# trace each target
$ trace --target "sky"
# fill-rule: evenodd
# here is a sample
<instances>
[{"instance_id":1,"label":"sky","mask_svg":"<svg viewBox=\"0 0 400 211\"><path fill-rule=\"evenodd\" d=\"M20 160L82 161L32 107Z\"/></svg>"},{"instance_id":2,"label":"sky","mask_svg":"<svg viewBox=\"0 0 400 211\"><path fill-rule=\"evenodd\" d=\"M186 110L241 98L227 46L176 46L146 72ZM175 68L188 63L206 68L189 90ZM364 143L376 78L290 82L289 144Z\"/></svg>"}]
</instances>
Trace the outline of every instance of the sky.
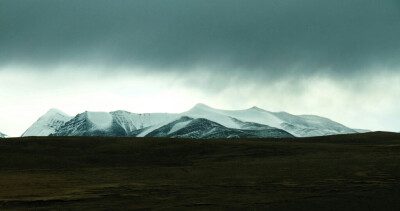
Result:
<instances>
[{"instance_id":1,"label":"sky","mask_svg":"<svg viewBox=\"0 0 400 211\"><path fill-rule=\"evenodd\" d=\"M326 117L350 127L374 130L400 131L400 0L248 0L83 0L0 0L0 132L13 136L19 136L34 122L50 108L57 108L71 115L86 111L102 111L125 110L138 113L147 112L184 112L200 102L216 108L227 109L244 109L255 106L271 111L284 111L294 114L312 114Z\"/></svg>"}]
</instances>

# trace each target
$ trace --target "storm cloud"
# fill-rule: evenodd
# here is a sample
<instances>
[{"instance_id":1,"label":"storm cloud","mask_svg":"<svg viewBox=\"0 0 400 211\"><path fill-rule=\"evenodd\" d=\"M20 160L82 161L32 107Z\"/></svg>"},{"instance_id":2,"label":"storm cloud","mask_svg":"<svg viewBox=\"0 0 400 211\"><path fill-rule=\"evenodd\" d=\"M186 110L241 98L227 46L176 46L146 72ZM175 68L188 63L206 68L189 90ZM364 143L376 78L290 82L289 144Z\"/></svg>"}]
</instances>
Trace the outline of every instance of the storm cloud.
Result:
<instances>
[{"instance_id":1,"label":"storm cloud","mask_svg":"<svg viewBox=\"0 0 400 211\"><path fill-rule=\"evenodd\" d=\"M97 110L106 111L122 109L134 112L182 112L200 101L218 108L231 109L243 109L255 105L271 111L286 111L295 114L315 114L330 118L351 127L379 130L400 131L400 1L394 0L168 0L0 0L0 131L12 135L19 135L42 114L54 106L72 115L87 110Z\"/></svg>"},{"instance_id":2,"label":"storm cloud","mask_svg":"<svg viewBox=\"0 0 400 211\"><path fill-rule=\"evenodd\" d=\"M325 73L340 77L351 76L372 71L374 67L390 69L398 69L400 62L400 3L396 0L338 0L334 1L328 0L254 0L250 1L232 0L145 0L130 1L126 0L109 1L105 0L40 0L36 1L14 0L0 0L0 9L0 61L2 65L16 63L41 66L50 66L62 63L99 63L112 66L135 66L146 67L154 71L169 71L186 72L198 67L205 67L219 73L231 72L255 74L254 78L262 77L267 78L284 77L288 75L306 76L316 73Z\"/></svg>"}]
</instances>

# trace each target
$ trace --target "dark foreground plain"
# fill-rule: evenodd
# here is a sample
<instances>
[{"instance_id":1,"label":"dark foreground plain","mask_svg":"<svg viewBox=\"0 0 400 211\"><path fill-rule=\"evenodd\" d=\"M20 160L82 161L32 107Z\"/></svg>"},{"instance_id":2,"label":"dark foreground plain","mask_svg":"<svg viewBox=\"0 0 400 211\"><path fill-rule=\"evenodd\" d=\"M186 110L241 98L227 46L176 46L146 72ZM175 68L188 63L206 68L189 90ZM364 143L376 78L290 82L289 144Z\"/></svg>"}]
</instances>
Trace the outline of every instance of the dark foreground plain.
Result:
<instances>
[{"instance_id":1,"label":"dark foreground plain","mask_svg":"<svg viewBox=\"0 0 400 211\"><path fill-rule=\"evenodd\" d=\"M274 210L400 210L400 134L378 132L373 133L294 139L250 139L204 140L161 139L147 138L48 137L16 138L0 140L0 210L14 209L19 210L92 210L163 209L175 210L179 209L220 210L242 209L261 210L267 209Z\"/></svg>"}]
</instances>

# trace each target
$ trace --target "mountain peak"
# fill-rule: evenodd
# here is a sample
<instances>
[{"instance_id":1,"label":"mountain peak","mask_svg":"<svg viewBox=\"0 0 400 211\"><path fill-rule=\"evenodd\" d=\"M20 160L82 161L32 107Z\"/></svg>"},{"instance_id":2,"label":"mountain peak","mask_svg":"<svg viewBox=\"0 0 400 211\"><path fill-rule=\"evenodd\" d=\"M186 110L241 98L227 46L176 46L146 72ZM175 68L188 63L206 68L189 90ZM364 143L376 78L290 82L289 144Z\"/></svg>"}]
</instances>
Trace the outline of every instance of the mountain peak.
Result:
<instances>
[{"instance_id":1,"label":"mountain peak","mask_svg":"<svg viewBox=\"0 0 400 211\"><path fill-rule=\"evenodd\" d=\"M47 136L53 133L66 122L73 118L72 117L65 113L57 109L53 108L52 108L43 115L24 132L21 136Z\"/></svg>"},{"instance_id":2,"label":"mountain peak","mask_svg":"<svg viewBox=\"0 0 400 211\"><path fill-rule=\"evenodd\" d=\"M256 106L252 106L254 107L249 108L249 110L261 111L265 111L265 110L260 108Z\"/></svg>"},{"instance_id":3,"label":"mountain peak","mask_svg":"<svg viewBox=\"0 0 400 211\"><path fill-rule=\"evenodd\" d=\"M70 116L64 112L60 110L55 108L52 108L48 110L45 115L46 116L58 114L60 114L64 116Z\"/></svg>"},{"instance_id":4,"label":"mountain peak","mask_svg":"<svg viewBox=\"0 0 400 211\"><path fill-rule=\"evenodd\" d=\"M211 107L205 104L201 103L197 103L193 108L193 109L197 108L198 109L207 109L211 108Z\"/></svg>"}]
</instances>

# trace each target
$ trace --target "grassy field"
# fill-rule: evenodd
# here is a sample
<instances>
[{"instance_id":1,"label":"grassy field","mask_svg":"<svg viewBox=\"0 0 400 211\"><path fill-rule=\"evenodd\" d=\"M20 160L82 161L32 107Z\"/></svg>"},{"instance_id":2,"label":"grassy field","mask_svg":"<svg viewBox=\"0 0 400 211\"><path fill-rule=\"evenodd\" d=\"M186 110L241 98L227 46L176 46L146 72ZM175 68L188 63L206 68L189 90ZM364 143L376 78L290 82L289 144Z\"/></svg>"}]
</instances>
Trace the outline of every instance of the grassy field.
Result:
<instances>
[{"instance_id":1,"label":"grassy field","mask_svg":"<svg viewBox=\"0 0 400 211\"><path fill-rule=\"evenodd\" d=\"M15 138L0 140L0 210L14 209L19 210L113 210L146 209L178 210L182 209L215 210L265 210L400 210L400 134L378 132L374 133L295 139L269 139L189 140L140 138L53 137Z\"/></svg>"}]
</instances>

